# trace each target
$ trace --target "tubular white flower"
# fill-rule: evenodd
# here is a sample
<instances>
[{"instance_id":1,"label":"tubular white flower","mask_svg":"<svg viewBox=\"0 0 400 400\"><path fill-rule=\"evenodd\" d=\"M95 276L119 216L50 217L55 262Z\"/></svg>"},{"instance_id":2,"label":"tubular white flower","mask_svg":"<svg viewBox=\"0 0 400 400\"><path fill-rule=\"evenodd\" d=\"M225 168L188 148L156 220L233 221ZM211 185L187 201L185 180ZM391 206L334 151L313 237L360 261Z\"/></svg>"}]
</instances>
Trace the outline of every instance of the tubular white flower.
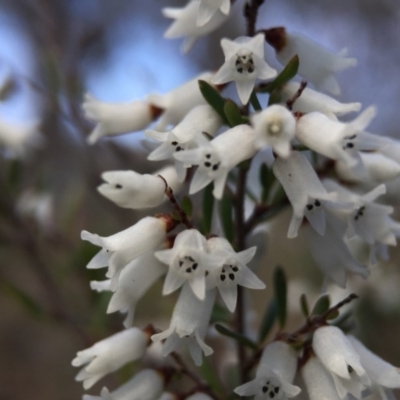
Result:
<instances>
[{"instance_id":1,"label":"tubular white flower","mask_svg":"<svg viewBox=\"0 0 400 400\"><path fill-rule=\"evenodd\" d=\"M145 101L134 101L123 103L112 103L102 102L89 93L86 93L84 101L82 105L86 118L95 121L97 125L88 137L86 141L90 144L94 144L101 138L105 136L111 136L140 131L146 128L154 118L150 104Z\"/></svg>"},{"instance_id":2,"label":"tubular white flower","mask_svg":"<svg viewBox=\"0 0 400 400\"><path fill-rule=\"evenodd\" d=\"M210 72L204 72L193 79L176 88L170 92L164 95L158 94L152 94L148 96L148 102L164 110L154 129L160 131L164 130L170 125L175 125L182 121L186 114L199 105L203 105L207 104L200 91L198 81L203 80L209 83L213 74Z\"/></svg>"},{"instance_id":3,"label":"tubular white flower","mask_svg":"<svg viewBox=\"0 0 400 400\"><path fill-rule=\"evenodd\" d=\"M350 103L341 103L335 99L327 95L306 87L302 92L301 96L293 103L293 112L309 113L314 111L322 113L334 120L339 116L345 115L352 112L356 112L360 111L362 105L358 102ZM285 102L293 98L300 86L300 83L296 82L289 82L280 89L281 101Z\"/></svg>"},{"instance_id":4,"label":"tubular white flower","mask_svg":"<svg viewBox=\"0 0 400 400\"><path fill-rule=\"evenodd\" d=\"M213 349L206 345L204 341L216 295L215 289L208 290L203 301L194 295L192 289L187 282L183 286L177 302L174 309L171 321L170 326L167 330L161 333L153 335L151 338L154 342L158 342L167 339L163 346L162 355L166 356L181 347L182 343L187 343L191 355L196 365L201 365L202 361L202 351L207 356L213 353Z\"/></svg>"},{"instance_id":5,"label":"tubular white flower","mask_svg":"<svg viewBox=\"0 0 400 400\"><path fill-rule=\"evenodd\" d=\"M122 270L116 290L111 298L107 309L107 313L112 313L118 311L128 314L123 325L127 328L132 326L137 302L141 299L151 286L163 275L167 273L167 268L163 265L154 257L153 252L150 252L132 261Z\"/></svg>"},{"instance_id":6,"label":"tubular white flower","mask_svg":"<svg viewBox=\"0 0 400 400\"><path fill-rule=\"evenodd\" d=\"M145 217L134 225L120 232L108 237L101 237L96 234L92 234L86 231L82 231L81 236L82 240L87 240L103 249L89 262L87 268L99 268L109 266L107 277L112 279L112 288L115 289L122 269L131 261L150 251L157 249L165 240L166 234L169 229L167 221L163 218Z\"/></svg>"},{"instance_id":7,"label":"tubular white flower","mask_svg":"<svg viewBox=\"0 0 400 400\"><path fill-rule=\"evenodd\" d=\"M179 233L176 238L172 249L155 251L155 255L157 259L170 266L164 284L163 291L163 295L167 295L178 289L187 281L193 292L202 301L205 297L206 289L205 274L207 270L212 270L220 259L206 253L206 239L196 229L190 229Z\"/></svg>"},{"instance_id":8,"label":"tubular white flower","mask_svg":"<svg viewBox=\"0 0 400 400\"><path fill-rule=\"evenodd\" d=\"M214 187L213 194L215 198L221 199L229 171L241 162L252 157L257 151L254 144L255 138L254 130L249 125L239 125L232 128L196 149L175 153L174 156L177 160L194 165L200 165L193 177L190 187L190 194L195 194L214 180Z\"/></svg>"},{"instance_id":9,"label":"tubular white flower","mask_svg":"<svg viewBox=\"0 0 400 400\"><path fill-rule=\"evenodd\" d=\"M362 391L370 382L365 370L362 365L359 356L349 340L341 330L334 326L323 326L315 331L313 336L312 345L314 351L318 358L327 370L331 374L340 398L343 398L347 392L360 400Z\"/></svg>"},{"instance_id":10,"label":"tubular white flower","mask_svg":"<svg viewBox=\"0 0 400 400\"><path fill-rule=\"evenodd\" d=\"M275 341L270 343L265 347L257 370L255 379L236 388L234 392L241 396L250 396L255 395L254 400L283 400L294 397L299 394L301 390L298 386L291 385L295 376L297 367L297 356L295 351L287 343L279 341Z\"/></svg>"},{"instance_id":11,"label":"tubular white flower","mask_svg":"<svg viewBox=\"0 0 400 400\"><path fill-rule=\"evenodd\" d=\"M364 131L374 117L376 112L374 107L370 107L365 110L355 119L348 123L341 122L332 120L322 113L314 112L304 115L297 121L296 137L302 143L318 153L334 160L341 160L351 167L361 163L359 151L364 151L376 150L387 143L387 139Z\"/></svg>"},{"instance_id":12,"label":"tubular white flower","mask_svg":"<svg viewBox=\"0 0 400 400\"><path fill-rule=\"evenodd\" d=\"M197 23L198 26L202 26L209 22L215 13L219 10L223 14L228 16L230 12L231 4L231 0L200 0L198 12Z\"/></svg>"},{"instance_id":13,"label":"tubular white flower","mask_svg":"<svg viewBox=\"0 0 400 400\"><path fill-rule=\"evenodd\" d=\"M238 253L235 252L229 242L225 238L215 237L207 240L207 247L210 254L215 255L221 260L217 268L209 271L208 280L210 288L217 286L220 293L226 305L231 312L235 311L237 299L237 287L238 285L253 289L264 289L265 285L247 266L254 256L257 248L253 247Z\"/></svg>"},{"instance_id":14,"label":"tubular white flower","mask_svg":"<svg viewBox=\"0 0 400 400\"><path fill-rule=\"evenodd\" d=\"M263 80L273 78L277 74L275 70L266 63L264 59L264 34L259 34L253 37L239 37L232 41L225 38L221 40L221 44L225 58L225 62L212 79L211 81L216 84L223 84L231 81L235 81L239 97L243 104L247 104L257 79Z\"/></svg>"},{"instance_id":15,"label":"tubular white flower","mask_svg":"<svg viewBox=\"0 0 400 400\"><path fill-rule=\"evenodd\" d=\"M205 132L212 136L218 131L222 124L222 120L210 105L199 105L190 111L181 122L168 132L161 132L150 130L145 131L147 136L163 143L148 155L148 160L155 161L168 159L172 157L174 153L197 147L197 138ZM184 170L192 165L188 163L175 162L179 181L184 181L186 170Z\"/></svg>"},{"instance_id":16,"label":"tubular white flower","mask_svg":"<svg viewBox=\"0 0 400 400\"><path fill-rule=\"evenodd\" d=\"M256 146L261 148L267 145L270 145L275 153L282 158L286 158L289 156L291 149L291 141L295 135L296 121L292 113L287 108L280 105L272 105L262 111L251 116L251 120L256 136Z\"/></svg>"},{"instance_id":17,"label":"tubular white flower","mask_svg":"<svg viewBox=\"0 0 400 400\"><path fill-rule=\"evenodd\" d=\"M386 400L387 398L384 390L391 389L396 389L400 388L400 369L395 367L382 359L373 353L354 337L350 335L347 337L360 357L361 362L367 374L371 381L371 388L373 392L379 395L381 400Z\"/></svg>"},{"instance_id":18,"label":"tubular white flower","mask_svg":"<svg viewBox=\"0 0 400 400\"><path fill-rule=\"evenodd\" d=\"M316 357L312 356L301 369L301 374L305 384L310 400L341 400L336 389L334 381L332 376L324 367L321 363Z\"/></svg>"},{"instance_id":19,"label":"tubular white flower","mask_svg":"<svg viewBox=\"0 0 400 400\"><path fill-rule=\"evenodd\" d=\"M288 237L293 238L297 236L298 230L305 216L312 226L320 235L324 235L325 231L325 207L333 207L337 196L335 192L328 193L322 184L313 168L305 156L301 152L293 151L287 159L278 157L273 164L273 171L276 178L280 181L293 208L293 213L288 232Z\"/></svg>"},{"instance_id":20,"label":"tubular white flower","mask_svg":"<svg viewBox=\"0 0 400 400\"><path fill-rule=\"evenodd\" d=\"M316 86L329 92L334 95L340 95L340 88L334 76L334 73L356 65L358 61L354 58L346 58L347 52L343 51L337 54L334 53L308 38L294 33L291 34L287 33L285 28L279 27L270 29L265 32L265 40L275 49L277 58L280 63L285 65L297 54L299 58L299 68L298 73Z\"/></svg>"},{"instance_id":21,"label":"tubular white flower","mask_svg":"<svg viewBox=\"0 0 400 400\"><path fill-rule=\"evenodd\" d=\"M82 400L157 400L161 395L165 384L163 375L157 371L150 369L145 369L136 374L133 378L111 393L105 386L101 391L100 396L84 395Z\"/></svg>"},{"instance_id":22,"label":"tubular white flower","mask_svg":"<svg viewBox=\"0 0 400 400\"><path fill-rule=\"evenodd\" d=\"M76 377L76 381L83 381L83 385L85 389L89 389L98 381L106 375L117 370L127 363L139 359L144 355L149 339L148 335L138 328L135 327L118 333L97 343L91 347L82 351L77 352L77 357L72 360L72 366L79 367L85 365Z\"/></svg>"},{"instance_id":23,"label":"tubular white flower","mask_svg":"<svg viewBox=\"0 0 400 400\"><path fill-rule=\"evenodd\" d=\"M199 10L200 3L196 0L191 0L184 8L163 8L162 12L165 17L176 20L172 23L164 34L164 38L173 38L186 37L182 49L182 53L188 53L198 38L207 34L213 31L223 24L229 16L217 9L210 18L205 23L200 26L198 24L198 18L202 19L204 14L200 14L200 8Z\"/></svg>"},{"instance_id":24,"label":"tubular white flower","mask_svg":"<svg viewBox=\"0 0 400 400\"><path fill-rule=\"evenodd\" d=\"M152 174L141 174L131 170L125 171L108 171L101 174L102 178L106 183L101 184L97 189L102 195L115 203L119 206L125 208L137 209L142 208L153 208L159 206L165 199L165 181L157 175L161 175L167 182L175 193L181 186L177 179L176 169L170 165Z\"/></svg>"}]
</instances>

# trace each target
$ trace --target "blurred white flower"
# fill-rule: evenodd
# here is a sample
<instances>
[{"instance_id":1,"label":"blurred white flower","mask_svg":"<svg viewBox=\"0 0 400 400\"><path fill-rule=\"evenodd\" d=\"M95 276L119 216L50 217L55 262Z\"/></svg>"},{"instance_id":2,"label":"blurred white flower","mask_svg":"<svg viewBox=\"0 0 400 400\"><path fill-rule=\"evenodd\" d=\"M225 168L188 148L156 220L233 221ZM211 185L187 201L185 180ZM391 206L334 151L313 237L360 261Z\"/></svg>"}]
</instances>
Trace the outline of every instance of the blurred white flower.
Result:
<instances>
[{"instance_id":1,"label":"blurred white flower","mask_svg":"<svg viewBox=\"0 0 400 400\"><path fill-rule=\"evenodd\" d=\"M178 349L185 343L188 345L190 353L197 367L202 364L202 351L207 356L213 353L212 348L206 345L204 341L216 296L216 290L212 289L205 293L203 300L201 300L195 295L187 282L183 286L173 312L170 326L166 331L154 335L150 338L155 342L166 340L163 346L162 354L165 356Z\"/></svg>"},{"instance_id":2,"label":"blurred white flower","mask_svg":"<svg viewBox=\"0 0 400 400\"><path fill-rule=\"evenodd\" d=\"M243 104L247 104L257 79L263 80L273 78L277 74L275 70L266 63L264 59L264 34L259 34L253 37L239 37L232 41L225 38L221 40L221 44L225 58L225 62L212 79L211 82L218 84L223 84L231 81L235 81L239 97Z\"/></svg>"},{"instance_id":3,"label":"blurred white flower","mask_svg":"<svg viewBox=\"0 0 400 400\"><path fill-rule=\"evenodd\" d=\"M203 17L199 12L199 8L200 2L197 0L191 0L184 8L163 8L162 11L164 16L175 20L169 27L164 34L164 38L173 38L186 37L182 48L182 52L187 53L192 47L198 38L207 34L213 31L223 24L228 19L228 15L225 14L218 9L213 14L205 23L200 26L198 24L198 19Z\"/></svg>"},{"instance_id":4,"label":"blurred white flower","mask_svg":"<svg viewBox=\"0 0 400 400\"><path fill-rule=\"evenodd\" d=\"M291 148L291 141L295 135L296 121L293 115L286 107L279 105L272 105L258 113L252 114L251 120L256 136L255 142L257 147L261 148L268 145L272 147L273 151L279 156L286 159L289 156Z\"/></svg>"},{"instance_id":5,"label":"blurred white flower","mask_svg":"<svg viewBox=\"0 0 400 400\"><path fill-rule=\"evenodd\" d=\"M213 196L221 200L229 171L241 162L250 158L256 153L254 129L247 125L238 125L219 135L209 142L204 138L203 145L195 149L181 152L174 154L174 157L181 162L199 166L192 179L189 194L195 194L214 180Z\"/></svg>"},{"instance_id":6,"label":"blurred white flower","mask_svg":"<svg viewBox=\"0 0 400 400\"><path fill-rule=\"evenodd\" d=\"M88 144L94 144L101 138L105 136L111 136L140 131L147 127L157 115L157 110L153 109L149 103L145 101L134 101L122 103L112 103L102 102L89 93L86 93L82 107L87 118L96 122L96 126L87 139Z\"/></svg>"},{"instance_id":7,"label":"blurred white flower","mask_svg":"<svg viewBox=\"0 0 400 400\"><path fill-rule=\"evenodd\" d=\"M298 34L291 33L287 33L285 28L281 27L265 30L265 40L275 49L277 59L281 64L285 65L297 54L299 58L299 65L298 74L314 84L316 87L327 91L334 95L340 95L340 88L334 76L334 73L356 65L358 61L354 58L350 58L346 57L347 51L343 50L341 53L336 54L310 39Z\"/></svg>"},{"instance_id":8,"label":"blurred white flower","mask_svg":"<svg viewBox=\"0 0 400 400\"><path fill-rule=\"evenodd\" d=\"M198 12L197 22L198 26L202 26L209 22L215 13L219 10L225 15L229 15L230 10L231 6L231 0L200 0Z\"/></svg>"},{"instance_id":9,"label":"blurred white flower","mask_svg":"<svg viewBox=\"0 0 400 400\"><path fill-rule=\"evenodd\" d=\"M76 377L76 381L83 381L83 385L85 389L91 388L95 383L106 375L117 370L127 363L141 358L144 354L150 337L145 332L135 327L130 329L125 330L103 340L95 344L91 347L82 351L77 352L77 356L72 361L72 366L79 367L85 365Z\"/></svg>"}]
</instances>

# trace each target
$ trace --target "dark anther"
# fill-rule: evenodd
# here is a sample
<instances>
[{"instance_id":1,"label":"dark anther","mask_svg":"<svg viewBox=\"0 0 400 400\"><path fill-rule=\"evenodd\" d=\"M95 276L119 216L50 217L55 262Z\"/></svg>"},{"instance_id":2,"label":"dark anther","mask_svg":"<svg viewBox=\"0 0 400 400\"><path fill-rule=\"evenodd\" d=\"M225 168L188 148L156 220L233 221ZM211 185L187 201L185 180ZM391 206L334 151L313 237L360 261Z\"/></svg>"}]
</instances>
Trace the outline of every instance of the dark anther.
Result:
<instances>
[{"instance_id":1,"label":"dark anther","mask_svg":"<svg viewBox=\"0 0 400 400\"><path fill-rule=\"evenodd\" d=\"M357 214L354 218L354 220L356 220L357 221L359 217Z\"/></svg>"},{"instance_id":2,"label":"dark anther","mask_svg":"<svg viewBox=\"0 0 400 400\"><path fill-rule=\"evenodd\" d=\"M235 275L232 273L230 273L229 276L230 280L234 281L233 280L235 279Z\"/></svg>"},{"instance_id":3,"label":"dark anther","mask_svg":"<svg viewBox=\"0 0 400 400\"><path fill-rule=\"evenodd\" d=\"M206 154L206 158L208 159L211 158L211 154Z\"/></svg>"},{"instance_id":4,"label":"dark anther","mask_svg":"<svg viewBox=\"0 0 400 400\"><path fill-rule=\"evenodd\" d=\"M274 390L277 395L279 392L280 387L279 389L279 387L275 387L275 389Z\"/></svg>"},{"instance_id":5,"label":"dark anther","mask_svg":"<svg viewBox=\"0 0 400 400\"><path fill-rule=\"evenodd\" d=\"M354 370L349 364L347 367L349 373L352 373Z\"/></svg>"},{"instance_id":6,"label":"dark anther","mask_svg":"<svg viewBox=\"0 0 400 400\"><path fill-rule=\"evenodd\" d=\"M250 67L248 69L249 74L250 73L254 72L254 68Z\"/></svg>"},{"instance_id":7,"label":"dark anther","mask_svg":"<svg viewBox=\"0 0 400 400\"><path fill-rule=\"evenodd\" d=\"M254 65L253 59L251 58L250 57L249 62L250 64Z\"/></svg>"},{"instance_id":8,"label":"dark anther","mask_svg":"<svg viewBox=\"0 0 400 400\"><path fill-rule=\"evenodd\" d=\"M184 262L183 261L179 261L179 267L181 267L182 266Z\"/></svg>"},{"instance_id":9,"label":"dark anther","mask_svg":"<svg viewBox=\"0 0 400 400\"><path fill-rule=\"evenodd\" d=\"M313 209L313 205L312 204L308 204L306 207L309 211Z\"/></svg>"},{"instance_id":10,"label":"dark anther","mask_svg":"<svg viewBox=\"0 0 400 400\"><path fill-rule=\"evenodd\" d=\"M348 140L352 140L356 138L358 136L355 134L347 138Z\"/></svg>"},{"instance_id":11,"label":"dark anther","mask_svg":"<svg viewBox=\"0 0 400 400\"><path fill-rule=\"evenodd\" d=\"M242 73L243 73L243 68L239 68L238 67L237 72Z\"/></svg>"},{"instance_id":12,"label":"dark anther","mask_svg":"<svg viewBox=\"0 0 400 400\"><path fill-rule=\"evenodd\" d=\"M271 391L269 395L270 395L270 398L273 398L275 395L275 393Z\"/></svg>"},{"instance_id":13,"label":"dark anther","mask_svg":"<svg viewBox=\"0 0 400 400\"><path fill-rule=\"evenodd\" d=\"M267 393L268 391L268 387L267 386L263 386L262 389L263 393Z\"/></svg>"},{"instance_id":14,"label":"dark anther","mask_svg":"<svg viewBox=\"0 0 400 400\"><path fill-rule=\"evenodd\" d=\"M206 167L210 167L211 165L211 163L209 162L205 162L204 165Z\"/></svg>"},{"instance_id":15,"label":"dark anther","mask_svg":"<svg viewBox=\"0 0 400 400\"><path fill-rule=\"evenodd\" d=\"M176 141L174 141L170 143L174 146L175 146L179 143Z\"/></svg>"},{"instance_id":16,"label":"dark anther","mask_svg":"<svg viewBox=\"0 0 400 400\"><path fill-rule=\"evenodd\" d=\"M188 256L188 259L192 262L196 261L190 256Z\"/></svg>"},{"instance_id":17,"label":"dark anther","mask_svg":"<svg viewBox=\"0 0 400 400\"><path fill-rule=\"evenodd\" d=\"M220 278L223 282L224 281L226 277L223 273L222 275L221 273Z\"/></svg>"},{"instance_id":18,"label":"dark anther","mask_svg":"<svg viewBox=\"0 0 400 400\"><path fill-rule=\"evenodd\" d=\"M240 64L240 60L238 59L237 58L235 65L236 65Z\"/></svg>"},{"instance_id":19,"label":"dark anther","mask_svg":"<svg viewBox=\"0 0 400 400\"><path fill-rule=\"evenodd\" d=\"M319 200L315 200L314 205L318 207L321 205L320 201Z\"/></svg>"},{"instance_id":20,"label":"dark anther","mask_svg":"<svg viewBox=\"0 0 400 400\"><path fill-rule=\"evenodd\" d=\"M213 165L213 168L211 168L215 171L218 170L219 166L219 164L217 164Z\"/></svg>"},{"instance_id":21,"label":"dark anther","mask_svg":"<svg viewBox=\"0 0 400 400\"><path fill-rule=\"evenodd\" d=\"M183 150L180 146L177 146L176 149L176 151L180 151Z\"/></svg>"},{"instance_id":22,"label":"dark anther","mask_svg":"<svg viewBox=\"0 0 400 400\"><path fill-rule=\"evenodd\" d=\"M193 271L194 270L198 267L198 263L194 263L192 266Z\"/></svg>"},{"instance_id":23,"label":"dark anther","mask_svg":"<svg viewBox=\"0 0 400 400\"><path fill-rule=\"evenodd\" d=\"M186 269L187 274L188 273L192 272L192 269L190 267Z\"/></svg>"},{"instance_id":24,"label":"dark anther","mask_svg":"<svg viewBox=\"0 0 400 400\"><path fill-rule=\"evenodd\" d=\"M237 272L238 271L238 267L236 266L231 269L235 272Z\"/></svg>"},{"instance_id":25,"label":"dark anther","mask_svg":"<svg viewBox=\"0 0 400 400\"><path fill-rule=\"evenodd\" d=\"M345 147L349 148L353 148L354 146L354 144L352 143L347 143L347 146Z\"/></svg>"},{"instance_id":26,"label":"dark anther","mask_svg":"<svg viewBox=\"0 0 400 400\"><path fill-rule=\"evenodd\" d=\"M116 183L115 188L120 189L124 188L123 187L121 184L117 184Z\"/></svg>"}]
</instances>

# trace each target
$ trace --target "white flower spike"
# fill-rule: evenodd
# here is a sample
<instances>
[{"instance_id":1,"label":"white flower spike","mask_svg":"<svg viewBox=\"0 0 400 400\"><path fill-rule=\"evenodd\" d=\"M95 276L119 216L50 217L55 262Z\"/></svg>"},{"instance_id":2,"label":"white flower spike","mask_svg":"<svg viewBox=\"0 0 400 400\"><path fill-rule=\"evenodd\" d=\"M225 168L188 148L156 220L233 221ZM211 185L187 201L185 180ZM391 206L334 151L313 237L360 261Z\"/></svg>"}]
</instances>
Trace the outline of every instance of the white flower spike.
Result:
<instances>
[{"instance_id":1,"label":"white flower spike","mask_svg":"<svg viewBox=\"0 0 400 400\"><path fill-rule=\"evenodd\" d=\"M265 40L275 49L277 59L282 65L286 65L296 54L299 58L299 67L298 74L314 84L318 88L325 90L334 95L340 95L340 88L334 76L334 73L356 65L358 61L354 58L347 58L345 50L336 54L310 39L298 34L291 34L287 33L285 28L280 27L265 30Z\"/></svg>"},{"instance_id":2,"label":"white flower spike","mask_svg":"<svg viewBox=\"0 0 400 400\"><path fill-rule=\"evenodd\" d=\"M339 397L343 399L347 392L360 400L362 392L370 382L359 356L349 340L341 330L334 326L323 326L314 332L312 344L313 349L316 355L326 369L330 372L335 384Z\"/></svg>"},{"instance_id":3,"label":"white flower spike","mask_svg":"<svg viewBox=\"0 0 400 400\"><path fill-rule=\"evenodd\" d=\"M88 144L94 144L101 138L105 136L111 136L140 131L146 128L158 115L161 110L155 108L145 101L135 101L123 103L107 103L99 100L87 92L82 106L87 119L94 120L97 124L87 139Z\"/></svg>"},{"instance_id":4,"label":"white flower spike","mask_svg":"<svg viewBox=\"0 0 400 400\"><path fill-rule=\"evenodd\" d=\"M225 38L221 40L221 44L225 58L225 62L212 79L211 82L215 84L223 84L231 81L235 81L240 100L243 104L247 104L257 79L265 80L270 79L276 76L276 70L269 66L264 59L264 34L259 34L253 37L239 37L232 41Z\"/></svg>"},{"instance_id":5,"label":"white flower spike","mask_svg":"<svg viewBox=\"0 0 400 400\"><path fill-rule=\"evenodd\" d=\"M187 281L193 292L201 301L205 298L206 290L206 286L205 275L207 270L212 270L219 261L217 257L210 255L206 253L206 239L196 229L190 229L179 233L176 238L172 249L164 250L160 250L155 253L156 258L165 264L169 265L169 269L164 284L163 291L163 295L167 295L178 289Z\"/></svg>"},{"instance_id":6,"label":"white flower spike","mask_svg":"<svg viewBox=\"0 0 400 400\"><path fill-rule=\"evenodd\" d=\"M295 351L287 343L279 341L275 341L268 344L264 350L257 370L255 379L236 388L234 392L241 396L250 396L254 395L254 400L286 400L299 394L302 389L292 384L296 373L297 365L297 356Z\"/></svg>"},{"instance_id":7,"label":"white flower spike","mask_svg":"<svg viewBox=\"0 0 400 400\"><path fill-rule=\"evenodd\" d=\"M98 381L106 375L117 370L127 363L141 358L144 354L149 341L149 335L135 327L118 333L97 343L88 349L78 352L76 357L72 362L72 366L79 367L85 365L76 377L76 381L83 381L83 385L85 389L89 389Z\"/></svg>"},{"instance_id":8,"label":"white flower spike","mask_svg":"<svg viewBox=\"0 0 400 400\"><path fill-rule=\"evenodd\" d=\"M229 242L225 238L215 237L208 239L207 244L208 250L210 254L215 255L221 258L220 264L210 272L207 279L211 288L217 286L220 293L226 305L231 312L235 311L237 299L237 287L238 285L253 289L265 289L265 284L246 266L255 255L256 247L252 247L239 253L235 252Z\"/></svg>"},{"instance_id":9,"label":"white flower spike","mask_svg":"<svg viewBox=\"0 0 400 400\"><path fill-rule=\"evenodd\" d=\"M251 120L256 136L256 146L260 148L269 145L277 155L283 158L287 158L289 156L291 149L291 141L295 135L296 121L293 115L286 107L279 105L272 105L262 111L251 116Z\"/></svg>"},{"instance_id":10,"label":"white flower spike","mask_svg":"<svg viewBox=\"0 0 400 400\"><path fill-rule=\"evenodd\" d=\"M170 26L164 34L164 38L172 38L187 37L184 42L182 49L183 53L188 53L198 38L207 34L213 31L223 24L228 18L228 16L219 10L216 10L210 18L205 23L200 26L198 24L198 19L204 17L199 14L199 6L200 4L198 0L191 0L184 8L163 8L162 12L165 17L174 19L175 20Z\"/></svg>"},{"instance_id":11,"label":"white flower spike","mask_svg":"<svg viewBox=\"0 0 400 400\"><path fill-rule=\"evenodd\" d=\"M167 330L161 333L153 335L151 338L155 343L167 339L163 346L162 354L165 356L178 349L185 343L187 343L191 355L197 367L202 364L202 351L207 356L213 353L213 349L206 345L204 341L216 296L215 289L208 290L203 301L194 295L192 290L187 282L183 286L177 302L174 309L170 326Z\"/></svg>"},{"instance_id":12,"label":"white flower spike","mask_svg":"<svg viewBox=\"0 0 400 400\"><path fill-rule=\"evenodd\" d=\"M205 141L204 145L196 149L175 153L174 157L181 162L199 166L193 177L190 187L190 194L195 194L214 180L213 196L221 200L229 171L241 162L250 158L256 153L254 129L247 125L239 125L219 135L209 142Z\"/></svg>"},{"instance_id":13,"label":"white flower spike","mask_svg":"<svg viewBox=\"0 0 400 400\"><path fill-rule=\"evenodd\" d=\"M209 22L213 16L219 9L224 15L228 16L230 12L231 4L231 0L200 0L198 12L197 22L198 26L202 26Z\"/></svg>"}]
</instances>

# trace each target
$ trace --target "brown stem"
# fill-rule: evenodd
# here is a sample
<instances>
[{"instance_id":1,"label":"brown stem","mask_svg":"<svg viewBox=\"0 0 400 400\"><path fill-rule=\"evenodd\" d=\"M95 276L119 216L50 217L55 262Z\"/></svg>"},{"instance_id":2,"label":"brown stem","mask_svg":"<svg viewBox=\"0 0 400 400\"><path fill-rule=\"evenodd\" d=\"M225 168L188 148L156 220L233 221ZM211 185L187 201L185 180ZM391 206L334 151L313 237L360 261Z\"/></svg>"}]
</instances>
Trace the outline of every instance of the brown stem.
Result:
<instances>
[{"instance_id":1,"label":"brown stem","mask_svg":"<svg viewBox=\"0 0 400 400\"><path fill-rule=\"evenodd\" d=\"M307 81L302 81L299 88L296 92L291 99L287 100L286 105L287 108L291 111L292 111L294 103L296 102L303 92L307 85Z\"/></svg>"}]
</instances>

